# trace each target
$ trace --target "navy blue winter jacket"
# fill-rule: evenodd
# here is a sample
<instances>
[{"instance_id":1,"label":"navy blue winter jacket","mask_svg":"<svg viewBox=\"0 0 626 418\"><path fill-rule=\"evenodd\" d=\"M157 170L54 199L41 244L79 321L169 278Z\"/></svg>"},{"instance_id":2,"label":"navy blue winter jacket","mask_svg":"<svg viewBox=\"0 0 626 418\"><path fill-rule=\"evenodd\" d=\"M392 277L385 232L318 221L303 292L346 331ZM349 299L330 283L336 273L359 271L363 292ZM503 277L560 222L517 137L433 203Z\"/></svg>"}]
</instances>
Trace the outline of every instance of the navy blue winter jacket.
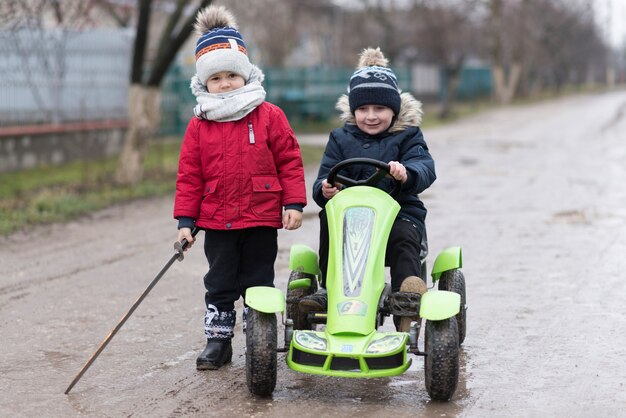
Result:
<instances>
[{"instance_id":1,"label":"navy blue winter jacket","mask_svg":"<svg viewBox=\"0 0 626 418\"><path fill-rule=\"evenodd\" d=\"M418 126L410 126L398 132L386 131L377 135L372 136L362 131L354 124L347 123L342 127L332 131L323 156L317 178L313 187L313 198L318 205L323 208L328 200L322 196L322 182L327 176L331 168L341 161L351 158L370 158L385 162L398 161L406 167L408 177L396 199L401 207L398 217L407 219L415 224L423 238L425 231L425 219L427 211L418 195L430 186L436 178L434 161L430 154L421 130ZM357 180L366 178L372 175L376 169L371 166L359 165L345 170L342 174ZM390 191L394 182L390 179L386 178L377 185L381 190Z\"/></svg>"}]
</instances>

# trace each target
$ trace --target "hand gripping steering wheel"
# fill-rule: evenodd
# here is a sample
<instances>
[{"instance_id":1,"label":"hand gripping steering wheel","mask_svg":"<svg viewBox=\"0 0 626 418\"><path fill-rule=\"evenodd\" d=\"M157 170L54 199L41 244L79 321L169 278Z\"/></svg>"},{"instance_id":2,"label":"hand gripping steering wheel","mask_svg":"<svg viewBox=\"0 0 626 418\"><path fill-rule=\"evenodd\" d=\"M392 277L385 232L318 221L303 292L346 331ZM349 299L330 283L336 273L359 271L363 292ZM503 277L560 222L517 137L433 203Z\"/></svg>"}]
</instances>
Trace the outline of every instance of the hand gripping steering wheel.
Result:
<instances>
[{"instance_id":1,"label":"hand gripping steering wheel","mask_svg":"<svg viewBox=\"0 0 626 418\"><path fill-rule=\"evenodd\" d=\"M338 183L347 187L356 186L368 186L375 187L387 176L393 180L394 184L394 188L389 192L389 196L396 197L400 191L402 186L401 182L390 175L390 166L386 163L374 159L366 158L351 158L340 162L333 167L329 172L327 178L327 182L332 185ZM368 178L361 180L357 180L338 174L343 170L356 165L367 165L375 167L378 170Z\"/></svg>"}]
</instances>

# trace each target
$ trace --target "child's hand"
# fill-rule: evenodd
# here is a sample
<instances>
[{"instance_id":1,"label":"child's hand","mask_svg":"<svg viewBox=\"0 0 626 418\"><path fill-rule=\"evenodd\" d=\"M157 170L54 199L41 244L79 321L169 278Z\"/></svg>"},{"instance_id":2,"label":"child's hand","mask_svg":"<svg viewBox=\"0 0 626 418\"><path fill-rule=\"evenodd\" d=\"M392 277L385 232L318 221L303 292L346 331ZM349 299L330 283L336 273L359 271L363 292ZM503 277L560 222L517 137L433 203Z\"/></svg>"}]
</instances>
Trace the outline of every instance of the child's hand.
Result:
<instances>
[{"instance_id":1,"label":"child's hand","mask_svg":"<svg viewBox=\"0 0 626 418\"><path fill-rule=\"evenodd\" d=\"M390 167L390 173L392 177L401 182L404 183L406 182L408 177L407 175L406 168L400 163L396 161L391 161L388 163Z\"/></svg>"},{"instance_id":2,"label":"child's hand","mask_svg":"<svg viewBox=\"0 0 626 418\"><path fill-rule=\"evenodd\" d=\"M329 200L340 191L338 188L333 186L328 183L326 179L322 181L322 193L324 197L328 200Z\"/></svg>"},{"instance_id":3,"label":"child's hand","mask_svg":"<svg viewBox=\"0 0 626 418\"><path fill-rule=\"evenodd\" d=\"M301 226L302 222L302 212L294 209L287 209L283 215L283 225L285 229L289 230L293 230L297 229Z\"/></svg>"},{"instance_id":4,"label":"child's hand","mask_svg":"<svg viewBox=\"0 0 626 418\"><path fill-rule=\"evenodd\" d=\"M187 240L188 244L185 248L184 251L186 251L191 248L194 242L195 242L195 238L192 236L190 228L180 228L178 234L178 241L182 243L182 240L185 239Z\"/></svg>"}]
</instances>

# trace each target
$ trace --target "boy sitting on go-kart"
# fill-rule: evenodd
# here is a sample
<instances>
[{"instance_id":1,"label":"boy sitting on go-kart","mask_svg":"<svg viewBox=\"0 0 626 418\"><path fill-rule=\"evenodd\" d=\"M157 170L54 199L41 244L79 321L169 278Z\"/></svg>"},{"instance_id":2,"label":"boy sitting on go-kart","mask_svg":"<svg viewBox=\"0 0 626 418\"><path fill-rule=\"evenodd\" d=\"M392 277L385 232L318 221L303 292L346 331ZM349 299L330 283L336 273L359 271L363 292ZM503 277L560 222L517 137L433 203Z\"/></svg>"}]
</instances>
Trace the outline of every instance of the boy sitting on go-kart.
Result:
<instances>
[{"instance_id":1,"label":"boy sitting on go-kart","mask_svg":"<svg viewBox=\"0 0 626 418\"><path fill-rule=\"evenodd\" d=\"M313 187L313 198L320 207L324 208L327 202L340 191L337 185L329 184L326 180L329 170L344 159L362 157L388 162L391 176L402 183L402 189L395 198L401 207L390 233L386 253L386 265L390 266L392 292L413 292L422 295L426 290L426 284L419 277L421 273L420 251L422 239L425 235L425 223L426 210L418 195L432 184L436 178L434 163L419 127L422 113L421 103L408 93L401 93L394 72L387 66L388 62L379 48L362 51L357 69L350 79L349 94L340 97L337 106L345 123L343 127L332 131L323 156L317 178ZM298 308L303 312L327 311L327 298L325 283L328 260L328 228L325 210L320 211L320 240L319 253L322 276L319 291L301 299ZM368 178L374 169L368 166L353 168L348 175L353 179ZM407 332L410 322L418 317L394 318L397 330ZM377 186L387 192L392 189L393 180L385 179Z\"/></svg>"}]
</instances>

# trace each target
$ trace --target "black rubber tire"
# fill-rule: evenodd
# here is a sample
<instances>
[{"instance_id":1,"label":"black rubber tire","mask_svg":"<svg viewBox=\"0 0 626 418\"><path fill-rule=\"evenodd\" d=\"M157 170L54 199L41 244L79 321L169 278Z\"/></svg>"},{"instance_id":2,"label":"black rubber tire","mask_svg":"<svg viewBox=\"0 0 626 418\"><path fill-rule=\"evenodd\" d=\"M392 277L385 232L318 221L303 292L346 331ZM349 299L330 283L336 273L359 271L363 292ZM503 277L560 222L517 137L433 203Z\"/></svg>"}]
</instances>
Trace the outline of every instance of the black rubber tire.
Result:
<instances>
[{"instance_id":1,"label":"black rubber tire","mask_svg":"<svg viewBox=\"0 0 626 418\"><path fill-rule=\"evenodd\" d=\"M250 392L256 395L265 396L271 395L276 385L277 375L277 319L275 313L263 313L250 308L247 317L246 344L246 372L247 384Z\"/></svg>"},{"instance_id":2,"label":"black rubber tire","mask_svg":"<svg viewBox=\"0 0 626 418\"><path fill-rule=\"evenodd\" d=\"M465 279L461 270L457 269L453 269L442 273L438 286L439 290L445 290L457 293L461 296L461 304L459 313L456 315L459 338L459 345L464 342L466 335L466 322L467 318L466 315L467 307L466 292Z\"/></svg>"},{"instance_id":3,"label":"black rubber tire","mask_svg":"<svg viewBox=\"0 0 626 418\"><path fill-rule=\"evenodd\" d=\"M286 301L287 299L286 310L286 317L293 320L294 330L311 330L315 328L315 324L310 323L307 319L307 314L299 311L299 300L305 296L315 293L318 287L316 277L313 275L296 271L292 271L289 278L289 283L295 280L306 278L311 278L311 286L308 288L304 288L289 290L287 290Z\"/></svg>"},{"instance_id":4,"label":"black rubber tire","mask_svg":"<svg viewBox=\"0 0 626 418\"><path fill-rule=\"evenodd\" d=\"M457 329L456 318L453 317L448 319L439 321L426 321L425 344L425 384L428 393L433 400L440 401L448 401L453 395L457 386L459 374L459 354L458 333Z\"/></svg>"}]
</instances>

